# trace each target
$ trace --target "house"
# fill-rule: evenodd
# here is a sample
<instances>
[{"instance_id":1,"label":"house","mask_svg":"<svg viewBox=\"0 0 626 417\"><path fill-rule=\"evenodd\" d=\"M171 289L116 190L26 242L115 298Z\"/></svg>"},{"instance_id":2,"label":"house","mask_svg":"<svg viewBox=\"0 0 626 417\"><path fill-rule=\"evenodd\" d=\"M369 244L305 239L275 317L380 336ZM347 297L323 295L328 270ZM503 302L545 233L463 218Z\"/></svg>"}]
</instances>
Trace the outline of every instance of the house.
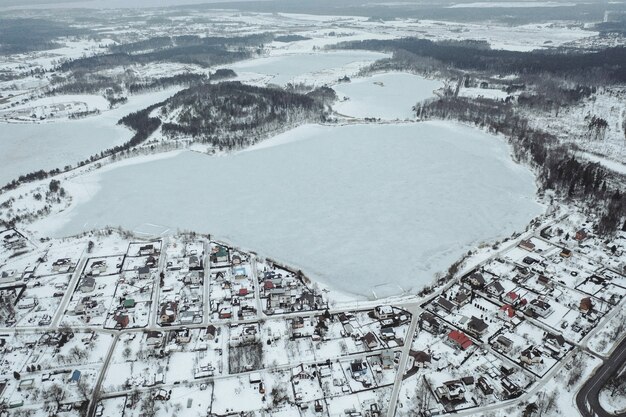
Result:
<instances>
[{"instance_id":1,"label":"house","mask_svg":"<svg viewBox=\"0 0 626 417\"><path fill-rule=\"evenodd\" d=\"M425 352L421 351L419 351L410 354L413 356L415 365L420 368L428 367L432 364L432 359L431 355L430 355Z\"/></svg>"},{"instance_id":2,"label":"house","mask_svg":"<svg viewBox=\"0 0 626 417\"><path fill-rule=\"evenodd\" d=\"M563 354L566 349L566 345L565 340L563 336L550 333L546 333L544 336L544 343L543 347L550 352L551 356L555 358L559 358Z\"/></svg>"},{"instance_id":3,"label":"house","mask_svg":"<svg viewBox=\"0 0 626 417\"><path fill-rule=\"evenodd\" d=\"M96 282L94 278L92 277L86 276L81 280L81 284L79 288L79 290L83 293L93 292L96 286Z\"/></svg>"},{"instance_id":4,"label":"house","mask_svg":"<svg viewBox=\"0 0 626 417\"><path fill-rule=\"evenodd\" d=\"M156 258L153 256L149 256L146 260L144 267L145 266L149 268L154 268L157 266L158 262L157 258Z\"/></svg>"},{"instance_id":5,"label":"house","mask_svg":"<svg viewBox=\"0 0 626 417\"><path fill-rule=\"evenodd\" d=\"M529 240L523 240L517 245L521 248L531 252L534 251L536 245Z\"/></svg>"},{"instance_id":6,"label":"house","mask_svg":"<svg viewBox=\"0 0 626 417\"><path fill-rule=\"evenodd\" d=\"M160 312L160 322L163 324L169 324L173 323L176 319L178 310L178 306L176 302L169 301L162 304Z\"/></svg>"},{"instance_id":7,"label":"house","mask_svg":"<svg viewBox=\"0 0 626 417\"><path fill-rule=\"evenodd\" d=\"M367 368L365 362L364 362L360 360L356 360L350 363L350 370L351 374L354 379L357 379L363 376L367 373Z\"/></svg>"},{"instance_id":8,"label":"house","mask_svg":"<svg viewBox=\"0 0 626 417\"><path fill-rule=\"evenodd\" d=\"M362 339L364 343L369 349L373 349L377 347L378 345L378 341L376 337L372 332L369 332L363 336Z\"/></svg>"},{"instance_id":9,"label":"house","mask_svg":"<svg viewBox=\"0 0 626 417\"><path fill-rule=\"evenodd\" d=\"M183 282L185 285L192 286L196 286L201 285L203 281L203 277L201 275L198 271L190 271L190 272L186 274L183 278Z\"/></svg>"},{"instance_id":10,"label":"house","mask_svg":"<svg viewBox=\"0 0 626 417\"><path fill-rule=\"evenodd\" d=\"M583 229L579 229L575 234L574 239L580 242L581 242L587 238L588 236L587 232Z\"/></svg>"},{"instance_id":11,"label":"house","mask_svg":"<svg viewBox=\"0 0 626 417\"><path fill-rule=\"evenodd\" d=\"M452 346L462 350L467 350L473 343L468 336L461 332L457 330L451 330L448 335L448 341Z\"/></svg>"},{"instance_id":12,"label":"house","mask_svg":"<svg viewBox=\"0 0 626 417\"><path fill-rule=\"evenodd\" d=\"M482 377L479 377L477 381L477 385L485 395L489 395L493 393L494 391L493 386L487 381L485 377L481 376Z\"/></svg>"},{"instance_id":13,"label":"house","mask_svg":"<svg viewBox=\"0 0 626 417\"><path fill-rule=\"evenodd\" d=\"M150 268L149 268L145 266L138 268L138 273L139 279L149 279L150 277Z\"/></svg>"},{"instance_id":14,"label":"house","mask_svg":"<svg viewBox=\"0 0 626 417\"><path fill-rule=\"evenodd\" d=\"M572 255L572 251L569 249L565 248L564 247L560 253L560 256L564 258L570 258Z\"/></svg>"},{"instance_id":15,"label":"house","mask_svg":"<svg viewBox=\"0 0 626 417\"><path fill-rule=\"evenodd\" d=\"M451 313L455 308L455 304L454 304L443 296L442 296L437 299L436 303L438 307L440 307L446 311L446 312Z\"/></svg>"},{"instance_id":16,"label":"house","mask_svg":"<svg viewBox=\"0 0 626 417\"><path fill-rule=\"evenodd\" d=\"M376 318L380 320L383 320L391 318L394 316L393 309L390 305L382 305L384 306L379 306L375 307L374 312Z\"/></svg>"},{"instance_id":17,"label":"house","mask_svg":"<svg viewBox=\"0 0 626 417\"><path fill-rule=\"evenodd\" d=\"M380 334L382 339L385 340L392 340L396 338L395 330L391 327L384 327L386 328L381 328Z\"/></svg>"},{"instance_id":18,"label":"house","mask_svg":"<svg viewBox=\"0 0 626 417\"><path fill-rule=\"evenodd\" d=\"M270 290L268 300L270 308L279 308L289 306L291 305L291 292L283 288L275 288Z\"/></svg>"},{"instance_id":19,"label":"house","mask_svg":"<svg viewBox=\"0 0 626 417\"><path fill-rule=\"evenodd\" d=\"M146 334L146 345L152 347L156 348L161 346L163 341L163 335L161 332L157 331L148 331Z\"/></svg>"},{"instance_id":20,"label":"house","mask_svg":"<svg viewBox=\"0 0 626 417\"><path fill-rule=\"evenodd\" d=\"M469 281L473 288L483 288L486 282L482 274L478 272L474 272L469 278Z\"/></svg>"},{"instance_id":21,"label":"house","mask_svg":"<svg viewBox=\"0 0 626 417\"><path fill-rule=\"evenodd\" d=\"M52 270L56 272L62 272L60 273L68 272L71 266L71 259L67 258L61 258L52 263Z\"/></svg>"},{"instance_id":22,"label":"house","mask_svg":"<svg viewBox=\"0 0 626 417\"><path fill-rule=\"evenodd\" d=\"M498 315L500 319L507 321L513 319L515 316L515 310L511 305L505 304L499 308Z\"/></svg>"},{"instance_id":23,"label":"house","mask_svg":"<svg viewBox=\"0 0 626 417\"><path fill-rule=\"evenodd\" d=\"M538 299L533 299L530 303L527 308L540 317L545 318L552 314L553 310L548 303Z\"/></svg>"},{"instance_id":24,"label":"house","mask_svg":"<svg viewBox=\"0 0 626 417\"><path fill-rule=\"evenodd\" d=\"M209 325L206 329L205 336L207 340L214 340L216 336L217 330L215 326L213 325Z\"/></svg>"},{"instance_id":25,"label":"house","mask_svg":"<svg viewBox=\"0 0 626 417\"><path fill-rule=\"evenodd\" d=\"M225 263L229 262L229 256L228 249L225 247L220 245L216 245L212 250L211 257L211 261L214 263Z\"/></svg>"},{"instance_id":26,"label":"house","mask_svg":"<svg viewBox=\"0 0 626 417\"><path fill-rule=\"evenodd\" d=\"M492 342L494 347L495 348L501 351L506 353L510 351L513 345L513 341L509 339L504 336L500 335Z\"/></svg>"},{"instance_id":27,"label":"house","mask_svg":"<svg viewBox=\"0 0 626 417\"><path fill-rule=\"evenodd\" d=\"M467 304L471 301L471 294L472 296L471 290L465 287L461 287L457 293L453 300L459 307L463 306Z\"/></svg>"},{"instance_id":28,"label":"house","mask_svg":"<svg viewBox=\"0 0 626 417\"><path fill-rule=\"evenodd\" d=\"M504 294L504 288L501 284L499 280L494 280L488 284L485 288L485 291L490 295L494 297L500 297L503 292Z\"/></svg>"},{"instance_id":29,"label":"house","mask_svg":"<svg viewBox=\"0 0 626 417\"><path fill-rule=\"evenodd\" d=\"M513 305L518 302L519 298L519 295L513 291L510 291L504 296L503 301L507 303Z\"/></svg>"},{"instance_id":30,"label":"house","mask_svg":"<svg viewBox=\"0 0 626 417\"><path fill-rule=\"evenodd\" d=\"M483 320L476 317L472 316L467 325L467 331L478 337L479 337L486 333L488 326Z\"/></svg>"},{"instance_id":31,"label":"house","mask_svg":"<svg viewBox=\"0 0 626 417\"><path fill-rule=\"evenodd\" d=\"M122 304L123 308L127 308L126 309L130 308L134 308L136 304L134 299L130 298L127 298L126 300L125 298Z\"/></svg>"},{"instance_id":32,"label":"house","mask_svg":"<svg viewBox=\"0 0 626 417\"><path fill-rule=\"evenodd\" d=\"M233 275L235 279L246 279L248 275L245 268L241 266L234 268L232 270Z\"/></svg>"},{"instance_id":33,"label":"house","mask_svg":"<svg viewBox=\"0 0 626 417\"><path fill-rule=\"evenodd\" d=\"M589 313L592 309L593 305L592 301L590 297L586 297L581 299L579 306L579 311L580 309L581 313L585 314Z\"/></svg>"},{"instance_id":34,"label":"house","mask_svg":"<svg viewBox=\"0 0 626 417\"><path fill-rule=\"evenodd\" d=\"M500 381L502 388L506 391L507 395L506 394L505 398L514 398L518 396L520 391L520 388L514 383L509 379L505 377L500 380Z\"/></svg>"},{"instance_id":35,"label":"house","mask_svg":"<svg viewBox=\"0 0 626 417\"><path fill-rule=\"evenodd\" d=\"M146 244L148 245L141 246L139 250L140 257L141 256L153 255L156 254L156 250L153 244Z\"/></svg>"},{"instance_id":36,"label":"house","mask_svg":"<svg viewBox=\"0 0 626 417\"><path fill-rule=\"evenodd\" d=\"M197 268L201 266L198 256L194 255L190 256L188 261L189 267L190 269L195 268Z\"/></svg>"},{"instance_id":37,"label":"house","mask_svg":"<svg viewBox=\"0 0 626 417\"><path fill-rule=\"evenodd\" d=\"M222 319L227 319L232 318L232 309L229 307L221 307L219 311L219 318Z\"/></svg>"},{"instance_id":38,"label":"house","mask_svg":"<svg viewBox=\"0 0 626 417\"><path fill-rule=\"evenodd\" d=\"M304 307L308 307L311 309L317 309L318 305L322 304L322 297L313 293L309 291L303 291L301 295L296 299L296 304Z\"/></svg>"},{"instance_id":39,"label":"house","mask_svg":"<svg viewBox=\"0 0 626 417\"><path fill-rule=\"evenodd\" d=\"M125 329L129 324L130 320L128 315L127 314L117 313L114 317L116 324L115 328L118 329Z\"/></svg>"},{"instance_id":40,"label":"house","mask_svg":"<svg viewBox=\"0 0 626 417\"><path fill-rule=\"evenodd\" d=\"M312 371L309 366L304 364L300 364L300 365L292 369L292 373L291 380L310 380L314 379L316 375L315 371Z\"/></svg>"},{"instance_id":41,"label":"house","mask_svg":"<svg viewBox=\"0 0 626 417\"><path fill-rule=\"evenodd\" d=\"M78 383L81 377L81 372L78 370L74 370L72 373L70 380L70 383Z\"/></svg>"},{"instance_id":42,"label":"house","mask_svg":"<svg viewBox=\"0 0 626 417\"><path fill-rule=\"evenodd\" d=\"M440 386L435 389L435 394L439 400L456 401L460 401L464 400L465 396L464 395L466 390L464 385L459 379L454 381L449 381Z\"/></svg>"},{"instance_id":43,"label":"house","mask_svg":"<svg viewBox=\"0 0 626 417\"><path fill-rule=\"evenodd\" d=\"M537 281L540 285L542 285L548 289L550 289L554 288L554 283L549 278L542 274L538 276Z\"/></svg>"},{"instance_id":44,"label":"house","mask_svg":"<svg viewBox=\"0 0 626 417\"><path fill-rule=\"evenodd\" d=\"M440 326L439 322L432 314L427 312L423 312L420 316L419 324L420 328L429 332L436 335L439 331L439 326Z\"/></svg>"},{"instance_id":45,"label":"house","mask_svg":"<svg viewBox=\"0 0 626 417\"><path fill-rule=\"evenodd\" d=\"M176 343L181 344L186 344L190 342L191 340L191 333L189 329L187 328L182 328L178 330L176 330Z\"/></svg>"},{"instance_id":46,"label":"house","mask_svg":"<svg viewBox=\"0 0 626 417\"><path fill-rule=\"evenodd\" d=\"M394 367L395 359L395 355L394 351L390 349L385 349L381 354L381 367L384 369L391 369Z\"/></svg>"},{"instance_id":47,"label":"house","mask_svg":"<svg viewBox=\"0 0 626 417\"><path fill-rule=\"evenodd\" d=\"M107 267L106 260L98 260L100 261L96 261L91 264L91 272L93 275L95 271L96 272L102 273L106 271Z\"/></svg>"},{"instance_id":48,"label":"house","mask_svg":"<svg viewBox=\"0 0 626 417\"><path fill-rule=\"evenodd\" d=\"M541 351L536 348L532 346L530 346L520 353L520 358L521 362L525 364L530 365L537 363L541 363L542 361L541 355L542 357Z\"/></svg>"}]
</instances>

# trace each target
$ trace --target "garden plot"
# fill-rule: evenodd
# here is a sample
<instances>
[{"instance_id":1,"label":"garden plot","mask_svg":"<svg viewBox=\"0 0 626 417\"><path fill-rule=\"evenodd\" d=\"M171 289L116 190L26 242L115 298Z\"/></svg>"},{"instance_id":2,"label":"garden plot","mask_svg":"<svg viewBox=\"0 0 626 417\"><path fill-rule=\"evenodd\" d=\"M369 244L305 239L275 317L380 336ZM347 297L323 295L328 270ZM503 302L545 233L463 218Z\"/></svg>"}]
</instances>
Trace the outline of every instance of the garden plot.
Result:
<instances>
[{"instance_id":1,"label":"garden plot","mask_svg":"<svg viewBox=\"0 0 626 417\"><path fill-rule=\"evenodd\" d=\"M161 314L160 319L162 323L173 324L201 323L203 319L205 298L204 291L205 280L204 261L204 242L196 241L185 243L181 241L171 241L166 248L166 269L160 279L160 287L159 304L163 313L171 310L171 314Z\"/></svg>"},{"instance_id":2,"label":"garden plot","mask_svg":"<svg viewBox=\"0 0 626 417\"><path fill-rule=\"evenodd\" d=\"M300 365L291 369L291 383L296 403L304 403L311 402L322 399L325 397L317 375L317 371L313 368L305 365Z\"/></svg>"},{"instance_id":3,"label":"garden plot","mask_svg":"<svg viewBox=\"0 0 626 417\"><path fill-rule=\"evenodd\" d=\"M467 360L472 356L476 348L475 345L470 346L466 351L460 351L451 345L446 332L439 335L434 335L425 331L420 331L413 340L411 348L412 352L426 352L430 357L431 363L430 367L433 369L458 368ZM414 373L419 370L413 368L409 373ZM418 366L413 360L413 364L416 368Z\"/></svg>"},{"instance_id":4,"label":"garden plot","mask_svg":"<svg viewBox=\"0 0 626 417\"><path fill-rule=\"evenodd\" d=\"M71 326L82 325L103 326L106 321L106 312L110 310L113 305L117 286L121 278L119 275L103 275L96 278L90 278L84 275L78 282L77 287L67 307L61 324Z\"/></svg>"},{"instance_id":5,"label":"garden plot","mask_svg":"<svg viewBox=\"0 0 626 417\"><path fill-rule=\"evenodd\" d=\"M545 259L543 255L539 253L529 251L518 246L516 246L508 251L502 255L503 258L518 265L527 267L534 263L540 264Z\"/></svg>"},{"instance_id":6,"label":"garden plot","mask_svg":"<svg viewBox=\"0 0 626 417\"><path fill-rule=\"evenodd\" d=\"M294 403L293 391L290 386L290 372L272 372L260 371L255 373L218 379L214 380L214 386L212 402L210 412L219 415L233 414L271 408L279 408L289 402Z\"/></svg>"},{"instance_id":7,"label":"garden plot","mask_svg":"<svg viewBox=\"0 0 626 417\"><path fill-rule=\"evenodd\" d=\"M324 393L324 396L327 398L345 395L351 392L347 377L344 373L342 364L339 361L333 362L323 365L317 367L320 379L320 384Z\"/></svg>"},{"instance_id":8,"label":"garden plot","mask_svg":"<svg viewBox=\"0 0 626 417\"><path fill-rule=\"evenodd\" d=\"M237 264L234 266L211 267L210 299L213 318L225 319L236 318L243 319L257 317L257 312L256 303L254 299L255 285L255 278L250 264Z\"/></svg>"},{"instance_id":9,"label":"garden plot","mask_svg":"<svg viewBox=\"0 0 626 417\"><path fill-rule=\"evenodd\" d=\"M490 262L486 264L482 267L483 272L486 272L495 276L505 279L511 280L517 276L518 272L518 267L510 262L505 262L502 258L498 258L494 261Z\"/></svg>"},{"instance_id":10,"label":"garden plot","mask_svg":"<svg viewBox=\"0 0 626 417\"><path fill-rule=\"evenodd\" d=\"M512 329L505 329L490 340L490 344L495 350L515 363L523 366L531 372L539 377L543 377L573 346L561 338L555 337L548 337L543 330L531 324L527 321L524 321Z\"/></svg>"},{"instance_id":11,"label":"garden plot","mask_svg":"<svg viewBox=\"0 0 626 417\"><path fill-rule=\"evenodd\" d=\"M70 280L72 274L60 274L39 278L35 278L30 280L15 307L13 319L15 321L14 326L19 327L48 326L51 322L59 307L63 296Z\"/></svg>"},{"instance_id":12,"label":"garden plot","mask_svg":"<svg viewBox=\"0 0 626 417\"><path fill-rule=\"evenodd\" d=\"M90 333L78 333L65 332L61 333L44 333L16 334L5 340L10 348L4 349L0 357L0 369L3 375L13 375L16 371L19 377L6 379L6 385L1 399L8 404L21 405L28 407L42 404L47 397L64 404L86 400L91 394L91 389L94 385L97 374L112 338L107 335L96 341L96 337Z\"/></svg>"},{"instance_id":13,"label":"garden plot","mask_svg":"<svg viewBox=\"0 0 626 417\"><path fill-rule=\"evenodd\" d=\"M615 305L621 300L626 293L626 289L617 285L612 284L611 282L599 276L594 275L587 278L580 284L576 286L577 290L610 304Z\"/></svg>"},{"instance_id":14,"label":"garden plot","mask_svg":"<svg viewBox=\"0 0 626 417\"><path fill-rule=\"evenodd\" d=\"M439 315L447 322L464 331L470 331L470 323L473 317L480 320L487 325L486 329L480 333L480 337L486 339L490 337L499 330L502 324L499 314L500 306L480 296L475 296L472 301L458 308L458 310L446 314L444 310L440 310Z\"/></svg>"},{"instance_id":15,"label":"garden plot","mask_svg":"<svg viewBox=\"0 0 626 417\"><path fill-rule=\"evenodd\" d=\"M137 242L133 242L129 243L128 249L126 253L128 257L153 256L157 256L161 253L162 241L160 240L153 240L155 241Z\"/></svg>"},{"instance_id":16,"label":"garden plot","mask_svg":"<svg viewBox=\"0 0 626 417\"><path fill-rule=\"evenodd\" d=\"M345 415L348 410L358 410L383 411L388 409L389 403L391 397L392 387L384 387L366 391L362 391L358 393L335 397L327 399L328 411L328 415L335 416Z\"/></svg>"}]
</instances>

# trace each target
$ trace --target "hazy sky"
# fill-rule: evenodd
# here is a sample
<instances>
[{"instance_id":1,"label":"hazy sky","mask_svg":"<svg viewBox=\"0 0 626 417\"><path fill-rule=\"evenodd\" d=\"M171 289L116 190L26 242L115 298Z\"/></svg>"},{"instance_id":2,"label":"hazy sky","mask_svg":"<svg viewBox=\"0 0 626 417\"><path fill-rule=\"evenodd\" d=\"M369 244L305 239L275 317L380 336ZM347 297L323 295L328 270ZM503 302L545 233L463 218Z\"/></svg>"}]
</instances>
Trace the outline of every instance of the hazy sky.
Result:
<instances>
[{"instance_id":1,"label":"hazy sky","mask_svg":"<svg viewBox=\"0 0 626 417\"><path fill-rule=\"evenodd\" d=\"M62 1L54 0L0 0L0 8L21 9L46 8L133 8L156 7L163 7L193 4L212 3L230 3L238 1L248 1L246 0L66 0ZM270 0L261 0L264 1L272 1Z\"/></svg>"}]
</instances>

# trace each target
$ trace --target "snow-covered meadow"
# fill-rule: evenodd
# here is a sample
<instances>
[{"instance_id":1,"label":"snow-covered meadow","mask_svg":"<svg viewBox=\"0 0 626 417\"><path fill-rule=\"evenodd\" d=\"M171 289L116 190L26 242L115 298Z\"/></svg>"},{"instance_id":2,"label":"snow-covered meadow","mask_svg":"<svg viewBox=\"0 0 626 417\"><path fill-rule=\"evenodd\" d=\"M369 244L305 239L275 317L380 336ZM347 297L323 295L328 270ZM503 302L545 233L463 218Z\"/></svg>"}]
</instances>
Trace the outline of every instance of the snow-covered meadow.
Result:
<instances>
[{"instance_id":1,"label":"snow-covered meadow","mask_svg":"<svg viewBox=\"0 0 626 417\"><path fill-rule=\"evenodd\" d=\"M82 190L93 197L77 204L70 210L35 224L38 230L62 236L106 225L121 225L135 231L146 223L162 225L164 230L186 229L207 232L299 267L310 275L340 290L364 295L393 293L420 287L478 243L504 237L523 227L543 209L535 200L535 187L532 172L510 160L508 146L500 139L477 130L447 122L429 122L420 124L329 126L304 126L281 135L247 151L223 157L211 157L193 152L175 153L173 157L140 164L123 163L123 167L109 166L105 170L66 181L67 190Z\"/></svg>"},{"instance_id":2,"label":"snow-covered meadow","mask_svg":"<svg viewBox=\"0 0 626 417\"><path fill-rule=\"evenodd\" d=\"M412 107L418 102L434 96L433 91L442 87L442 82L435 80L431 80L418 76L406 73L385 73L363 78L355 79L346 84L338 84L333 87L337 94L339 101L333 106L334 110L343 115L360 118L372 117L390 120L399 119L414 119L414 114Z\"/></svg>"}]
</instances>

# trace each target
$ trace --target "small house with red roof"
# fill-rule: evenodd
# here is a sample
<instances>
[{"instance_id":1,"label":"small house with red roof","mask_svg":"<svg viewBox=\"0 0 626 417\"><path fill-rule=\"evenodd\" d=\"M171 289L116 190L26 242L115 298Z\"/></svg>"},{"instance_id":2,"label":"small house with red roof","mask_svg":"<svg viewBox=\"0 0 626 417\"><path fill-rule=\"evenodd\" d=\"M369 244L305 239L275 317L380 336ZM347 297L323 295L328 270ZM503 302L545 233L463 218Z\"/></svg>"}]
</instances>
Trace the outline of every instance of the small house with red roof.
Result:
<instances>
[{"instance_id":1,"label":"small house with red roof","mask_svg":"<svg viewBox=\"0 0 626 417\"><path fill-rule=\"evenodd\" d=\"M498 313L499 317L503 320L507 321L513 319L515 316L515 310L511 305L507 304L506 304L502 306L501 306Z\"/></svg>"},{"instance_id":2,"label":"small house with red roof","mask_svg":"<svg viewBox=\"0 0 626 417\"><path fill-rule=\"evenodd\" d=\"M448 335L448 340L451 344L453 346L462 350L467 350L473 343L468 336L461 332L457 330L451 330Z\"/></svg>"}]
</instances>

